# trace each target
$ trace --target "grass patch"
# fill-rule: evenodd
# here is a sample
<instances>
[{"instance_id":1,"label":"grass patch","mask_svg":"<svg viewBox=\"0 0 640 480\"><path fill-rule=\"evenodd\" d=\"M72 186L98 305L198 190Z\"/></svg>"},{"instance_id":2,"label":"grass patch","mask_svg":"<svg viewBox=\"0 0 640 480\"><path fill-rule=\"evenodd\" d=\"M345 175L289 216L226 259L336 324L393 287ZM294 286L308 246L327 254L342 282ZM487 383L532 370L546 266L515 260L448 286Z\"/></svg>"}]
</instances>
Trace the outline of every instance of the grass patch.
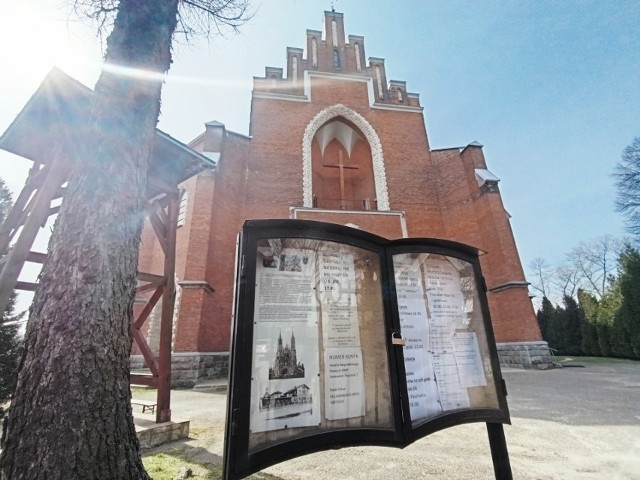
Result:
<instances>
[{"instance_id":1,"label":"grass patch","mask_svg":"<svg viewBox=\"0 0 640 480\"><path fill-rule=\"evenodd\" d=\"M640 361L620 358L608 357L601 357L579 356L566 356L556 355L555 359L561 363L570 363L599 364L640 364Z\"/></svg>"},{"instance_id":2,"label":"grass patch","mask_svg":"<svg viewBox=\"0 0 640 480\"><path fill-rule=\"evenodd\" d=\"M222 471L220 466L209 464L203 465L184 460L184 459L163 453L158 453L153 455L143 457L143 463L147 472L153 480L172 480L177 474L181 467L186 466L192 469L194 479L204 479L217 480L221 479Z\"/></svg>"},{"instance_id":3,"label":"grass patch","mask_svg":"<svg viewBox=\"0 0 640 480\"><path fill-rule=\"evenodd\" d=\"M150 477L154 480L172 480L177 474L181 467L186 466L192 469L193 474L191 478L199 480L220 480L222 477L222 466L210 463L202 464L187 460L183 458L166 453L157 453L149 456L143 456L143 463L146 470ZM282 480L281 478L265 473L259 472L248 477L247 480Z\"/></svg>"},{"instance_id":4,"label":"grass patch","mask_svg":"<svg viewBox=\"0 0 640 480\"><path fill-rule=\"evenodd\" d=\"M131 392L133 397L134 397L141 394L145 395L152 394L156 394L157 390L156 388L140 386L131 386Z\"/></svg>"}]
</instances>

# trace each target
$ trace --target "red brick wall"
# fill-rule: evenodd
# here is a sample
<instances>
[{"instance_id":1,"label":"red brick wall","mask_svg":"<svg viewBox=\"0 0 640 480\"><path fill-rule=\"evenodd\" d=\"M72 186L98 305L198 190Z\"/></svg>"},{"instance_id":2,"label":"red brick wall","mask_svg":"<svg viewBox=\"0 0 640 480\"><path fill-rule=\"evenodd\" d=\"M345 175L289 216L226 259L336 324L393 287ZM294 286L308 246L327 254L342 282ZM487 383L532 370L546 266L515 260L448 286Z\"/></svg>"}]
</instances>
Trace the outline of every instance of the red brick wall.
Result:
<instances>
[{"instance_id":1,"label":"red brick wall","mask_svg":"<svg viewBox=\"0 0 640 480\"><path fill-rule=\"evenodd\" d=\"M222 151L215 173L204 173L185 183L190 195L187 225L178 230L178 276L182 279L208 282L214 289L213 294L201 288L183 289L175 346L176 351L226 351L229 347L236 237L246 219L290 218L290 207L303 207L303 180L302 143L305 130L315 116L328 107L341 103L364 117L378 135L382 148L391 210L404 212L408 236L445 238L472 245L482 250L481 264L489 289L511 282L524 282L524 276L508 219L499 192L482 192L473 169L486 167L481 147L470 146L462 151L456 148L431 152L422 112L371 108L367 82L351 81L341 77L311 76L310 102L302 102L253 97L250 124L251 139L210 125L194 149ZM492 318L498 342L541 340L537 324L525 286L518 286L488 293ZM296 217L346 224L350 223L387 238L401 238L402 232L400 217L299 210ZM341 74L351 73L355 79L374 75L362 62L363 72L356 72L353 47L343 43L343 25L340 18ZM140 261L141 268L153 268L161 259L158 246L145 233ZM331 36L327 35L328 42L318 41L318 70L333 71ZM371 167L369 163L360 187L356 185L354 176L350 174L346 186L352 196L370 194L372 181ZM324 190L316 187L316 191L331 197L339 187L339 174L325 174ZM299 61L299 88L295 93L302 95L302 69L311 67L310 52L306 61ZM370 161L370 145L354 152L354 159ZM418 101L404 94L404 104L418 105ZM318 180L318 148L314 147L315 169ZM268 83L259 83L262 92L269 90ZM399 101L387 98L382 102L388 105ZM374 85L375 102L380 102Z\"/></svg>"}]
</instances>

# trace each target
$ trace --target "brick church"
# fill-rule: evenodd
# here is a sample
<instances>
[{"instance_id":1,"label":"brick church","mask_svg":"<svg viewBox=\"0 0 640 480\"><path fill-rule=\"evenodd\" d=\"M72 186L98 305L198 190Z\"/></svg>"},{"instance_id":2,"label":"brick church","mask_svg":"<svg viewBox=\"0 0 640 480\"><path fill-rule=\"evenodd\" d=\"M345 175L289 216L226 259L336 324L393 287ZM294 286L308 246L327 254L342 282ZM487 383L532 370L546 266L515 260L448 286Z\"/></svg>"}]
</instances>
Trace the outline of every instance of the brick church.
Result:
<instances>
[{"instance_id":1,"label":"brick church","mask_svg":"<svg viewBox=\"0 0 640 480\"><path fill-rule=\"evenodd\" d=\"M342 13L325 12L325 31L306 30L306 49L288 47L286 67L266 67L264 77L254 77L249 136L229 131L218 120L205 123L205 131L189 145L215 162L215 166L182 183L180 212L178 220L176 273L179 287L176 298L173 341L173 374L175 384L193 384L203 378L225 374L229 350L236 237L246 219L275 218L309 219L352 226L392 239L407 237L435 237L463 242L483 250L481 262L487 285L490 309L502 362L530 367L545 362L549 350L540 335L510 224L498 187L499 179L487 168L481 144L431 150L418 94L409 91L405 81L389 80L383 58L366 57L364 36L346 35ZM140 270L151 271L162 262L162 252L149 227L144 233L140 259ZM146 330L150 346L154 346L155 314Z\"/></svg>"}]
</instances>

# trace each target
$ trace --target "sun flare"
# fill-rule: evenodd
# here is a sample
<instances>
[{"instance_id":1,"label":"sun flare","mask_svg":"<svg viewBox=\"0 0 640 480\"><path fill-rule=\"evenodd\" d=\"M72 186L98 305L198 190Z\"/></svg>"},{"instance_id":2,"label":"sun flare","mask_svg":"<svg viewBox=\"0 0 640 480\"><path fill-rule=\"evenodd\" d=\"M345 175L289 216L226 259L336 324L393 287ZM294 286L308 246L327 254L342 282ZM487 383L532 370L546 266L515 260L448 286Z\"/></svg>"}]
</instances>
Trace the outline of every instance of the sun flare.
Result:
<instances>
[{"instance_id":1,"label":"sun flare","mask_svg":"<svg viewBox=\"0 0 640 480\"><path fill-rule=\"evenodd\" d=\"M95 39L81 33L78 23L64 21L62 12L47 12L38 2L26 1L27 2L5 4L0 9L0 67L4 75L10 76L17 82L39 82L54 65L70 73L89 68L91 62L97 59L96 45Z\"/></svg>"}]
</instances>

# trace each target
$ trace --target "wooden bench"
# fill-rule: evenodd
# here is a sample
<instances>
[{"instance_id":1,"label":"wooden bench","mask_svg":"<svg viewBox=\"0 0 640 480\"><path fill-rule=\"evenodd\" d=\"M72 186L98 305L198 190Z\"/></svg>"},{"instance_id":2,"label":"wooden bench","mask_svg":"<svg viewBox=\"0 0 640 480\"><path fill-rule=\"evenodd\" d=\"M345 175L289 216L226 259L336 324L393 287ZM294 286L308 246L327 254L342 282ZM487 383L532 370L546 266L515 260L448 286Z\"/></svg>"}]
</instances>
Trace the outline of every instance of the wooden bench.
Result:
<instances>
[{"instance_id":1,"label":"wooden bench","mask_svg":"<svg viewBox=\"0 0 640 480\"><path fill-rule=\"evenodd\" d=\"M157 405L157 402L153 401L137 399L132 398L131 400L131 404L134 405L138 405L142 406L142 413L144 413L148 410L153 414Z\"/></svg>"}]
</instances>

